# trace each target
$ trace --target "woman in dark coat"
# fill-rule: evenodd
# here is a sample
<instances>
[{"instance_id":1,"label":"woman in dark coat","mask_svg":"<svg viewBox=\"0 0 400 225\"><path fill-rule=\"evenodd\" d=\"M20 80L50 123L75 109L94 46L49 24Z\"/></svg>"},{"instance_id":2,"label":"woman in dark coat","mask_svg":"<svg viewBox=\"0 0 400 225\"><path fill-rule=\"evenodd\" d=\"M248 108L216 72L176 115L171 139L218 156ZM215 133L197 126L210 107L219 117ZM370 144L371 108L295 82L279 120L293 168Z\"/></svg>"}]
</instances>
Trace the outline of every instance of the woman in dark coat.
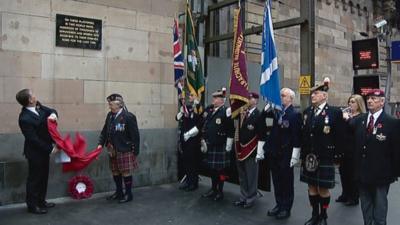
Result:
<instances>
[{"instance_id":1,"label":"woman in dark coat","mask_svg":"<svg viewBox=\"0 0 400 225\"><path fill-rule=\"evenodd\" d=\"M346 135L344 135L346 145L343 146L345 147L344 156L341 160L339 169L341 182L342 186L342 193L336 200L336 202L342 202L348 206L356 205L359 203L358 188L355 182L354 177L354 147L355 149L354 140L354 132L350 125L351 121L355 119L361 114L366 112L365 104L362 96L356 94L350 96L348 100L348 107L343 110L343 117L346 121L346 125L345 129Z\"/></svg>"}]
</instances>

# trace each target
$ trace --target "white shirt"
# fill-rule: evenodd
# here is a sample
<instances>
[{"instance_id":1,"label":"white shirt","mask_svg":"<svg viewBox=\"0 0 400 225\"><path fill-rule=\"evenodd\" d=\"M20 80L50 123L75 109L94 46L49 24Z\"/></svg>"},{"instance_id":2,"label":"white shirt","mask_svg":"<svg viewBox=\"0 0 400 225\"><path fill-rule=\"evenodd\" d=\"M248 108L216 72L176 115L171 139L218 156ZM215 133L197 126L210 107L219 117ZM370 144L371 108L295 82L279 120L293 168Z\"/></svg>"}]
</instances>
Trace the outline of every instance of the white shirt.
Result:
<instances>
[{"instance_id":1,"label":"white shirt","mask_svg":"<svg viewBox=\"0 0 400 225\"><path fill-rule=\"evenodd\" d=\"M120 115L123 109L122 108L116 113L115 118L116 118Z\"/></svg>"},{"instance_id":2,"label":"white shirt","mask_svg":"<svg viewBox=\"0 0 400 225\"><path fill-rule=\"evenodd\" d=\"M324 108L327 103L328 102L325 102L323 103L318 106L317 105L318 110L315 114L315 116L318 116Z\"/></svg>"},{"instance_id":3,"label":"white shirt","mask_svg":"<svg viewBox=\"0 0 400 225\"><path fill-rule=\"evenodd\" d=\"M248 116L250 116L252 112L257 108L255 107L254 107L248 111Z\"/></svg>"},{"instance_id":4,"label":"white shirt","mask_svg":"<svg viewBox=\"0 0 400 225\"><path fill-rule=\"evenodd\" d=\"M374 124L375 124L378 118L383 111L383 109L381 109L379 110L373 114L372 115L370 111L368 114L367 121L366 125L367 123L366 127L367 125L367 128L370 120L370 116L373 115L374 120Z\"/></svg>"},{"instance_id":5,"label":"white shirt","mask_svg":"<svg viewBox=\"0 0 400 225\"><path fill-rule=\"evenodd\" d=\"M24 107L35 114L39 116L39 113L37 112L35 107Z\"/></svg>"}]
</instances>

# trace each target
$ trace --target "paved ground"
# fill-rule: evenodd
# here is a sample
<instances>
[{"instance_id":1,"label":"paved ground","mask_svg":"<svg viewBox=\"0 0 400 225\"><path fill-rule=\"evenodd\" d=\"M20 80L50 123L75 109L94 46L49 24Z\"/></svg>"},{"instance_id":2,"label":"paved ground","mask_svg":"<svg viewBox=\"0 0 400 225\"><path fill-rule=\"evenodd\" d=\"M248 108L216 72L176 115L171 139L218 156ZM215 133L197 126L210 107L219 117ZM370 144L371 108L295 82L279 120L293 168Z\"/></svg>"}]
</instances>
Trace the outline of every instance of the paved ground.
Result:
<instances>
[{"instance_id":1,"label":"paved ground","mask_svg":"<svg viewBox=\"0 0 400 225\"><path fill-rule=\"evenodd\" d=\"M265 193L252 209L241 209L233 206L232 202L238 197L238 186L231 184L226 185L225 198L222 202L214 202L208 199L199 198L202 193L208 190L210 181L203 177L200 187L197 191L188 193L177 190L177 184L170 184L134 189L134 201L126 204L121 204L105 201L106 193L98 194L90 199L77 201L66 198L52 200L59 204L53 209L46 215L39 215L27 214L25 205L19 204L0 207L0 225L93 225L125 225L129 224L148 225L186 225L190 224L197 225L255 225L262 224L277 225L285 224L302 225L309 218L311 210L309 206L306 191L306 185L296 180L295 185L295 201L291 218L282 222L266 216L266 211L274 206L273 193ZM347 207L333 201L328 212L329 216L328 223L332 225L363 225L360 207ZM389 196L390 205L389 206L388 225L400 224L395 215L399 213L400 199L400 185L396 183L391 188ZM338 185L333 191L333 199L341 193Z\"/></svg>"}]
</instances>

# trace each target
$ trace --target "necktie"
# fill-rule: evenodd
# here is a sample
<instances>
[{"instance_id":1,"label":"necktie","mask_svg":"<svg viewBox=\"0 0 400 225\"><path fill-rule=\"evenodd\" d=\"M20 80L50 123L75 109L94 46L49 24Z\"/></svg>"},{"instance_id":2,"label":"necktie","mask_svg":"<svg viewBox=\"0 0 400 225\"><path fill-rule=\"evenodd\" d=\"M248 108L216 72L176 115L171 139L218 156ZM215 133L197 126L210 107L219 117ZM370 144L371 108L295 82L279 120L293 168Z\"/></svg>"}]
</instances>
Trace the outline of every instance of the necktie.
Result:
<instances>
[{"instance_id":1,"label":"necktie","mask_svg":"<svg viewBox=\"0 0 400 225\"><path fill-rule=\"evenodd\" d=\"M319 107L315 107L314 112L315 117L316 116L319 110Z\"/></svg>"},{"instance_id":2,"label":"necktie","mask_svg":"<svg viewBox=\"0 0 400 225\"><path fill-rule=\"evenodd\" d=\"M371 113L370 118L368 125L367 130L369 134L372 134L374 127L374 118L372 114Z\"/></svg>"}]
</instances>

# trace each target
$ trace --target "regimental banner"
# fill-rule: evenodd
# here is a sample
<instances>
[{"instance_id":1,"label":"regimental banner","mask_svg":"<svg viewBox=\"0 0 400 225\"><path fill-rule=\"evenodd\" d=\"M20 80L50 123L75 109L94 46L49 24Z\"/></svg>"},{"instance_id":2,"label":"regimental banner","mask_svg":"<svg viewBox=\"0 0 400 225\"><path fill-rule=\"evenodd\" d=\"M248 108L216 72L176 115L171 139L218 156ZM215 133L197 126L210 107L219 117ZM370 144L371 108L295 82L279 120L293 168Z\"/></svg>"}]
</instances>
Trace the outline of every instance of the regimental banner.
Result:
<instances>
[{"instance_id":1,"label":"regimental banner","mask_svg":"<svg viewBox=\"0 0 400 225\"><path fill-rule=\"evenodd\" d=\"M102 20L87 18L73 16L60 14L56 14L56 46L61 47L78 48L98 50L101 50L102 44Z\"/></svg>"},{"instance_id":2,"label":"regimental banner","mask_svg":"<svg viewBox=\"0 0 400 225\"><path fill-rule=\"evenodd\" d=\"M246 60L246 56L244 48L244 39L241 22L240 15L240 8L235 9L234 23L234 34L233 49L232 64L230 84L230 102L232 114L232 118L235 118L240 112L241 108L246 107L249 102L248 98L249 94L248 90L249 86L248 81Z\"/></svg>"},{"instance_id":3,"label":"regimental banner","mask_svg":"<svg viewBox=\"0 0 400 225\"><path fill-rule=\"evenodd\" d=\"M187 48L186 55L186 74L187 84L190 94L194 94L200 102L199 112L202 112L204 104L204 98L205 84L204 77L202 69L202 64L200 54L198 48L197 42L195 36L195 31L190 7L187 4L186 13L186 19L185 40L185 44Z\"/></svg>"}]
</instances>

